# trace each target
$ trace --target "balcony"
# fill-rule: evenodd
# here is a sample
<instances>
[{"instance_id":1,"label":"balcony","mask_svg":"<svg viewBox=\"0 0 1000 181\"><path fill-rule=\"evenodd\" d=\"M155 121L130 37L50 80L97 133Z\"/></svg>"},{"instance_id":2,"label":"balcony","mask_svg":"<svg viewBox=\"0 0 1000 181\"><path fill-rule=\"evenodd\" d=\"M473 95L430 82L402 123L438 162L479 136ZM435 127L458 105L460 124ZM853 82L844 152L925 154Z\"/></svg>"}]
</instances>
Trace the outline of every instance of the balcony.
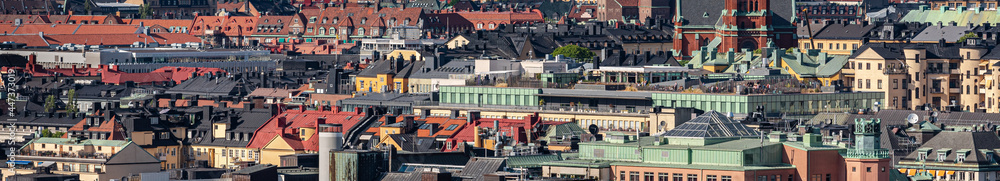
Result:
<instances>
[{"instance_id":1,"label":"balcony","mask_svg":"<svg viewBox=\"0 0 1000 181\"><path fill-rule=\"evenodd\" d=\"M950 69L936 68L928 68L927 71L928 74L950 74L951 72L951 70Z\"/></svg>"},{"instance_id":2,"label":"balcony","mask_svg":"<svg viewBox=\"0 0 1000 181\"><path fill-rule=\"evenodd\" d=\"M945 93L942 91L945 89L938 87L934 88L931 88L929 89L930 93L935 94L941 94Z\"/></svg>"},{"instance_id":3,"label":"balcony","mask_svg":"<svg viewBox=\"0 0 1000 181\"><path fill-rule=\"evenodd\" d=\"M959 94L963 92L962 91L960 88L949 88L949 93L955 94Z\"/></svg>"},{"instance_id":4,"label":"balcony","mask_svg":"<svg viewBox=\"0 0 1000 181\"><path fill-rule=\"evenodd\" d=\"M110 156L102 154L78 154L67 152L38 151L20 151L16 157L18 160L39 161L59 161L66 162L89 163L105 163Z\"/></svg>"},{"instance_id":5,"label":"balcony","mask_svg":"<svg viewBox=\"0 0 1000 181\"><path fill-rule=\"evenodd\" d=\"M888 68L883 69L883 73L886 74L906 74L908 73L907 69L903 68L890 68L886 67Z\"/></svg>"}]
</instances>

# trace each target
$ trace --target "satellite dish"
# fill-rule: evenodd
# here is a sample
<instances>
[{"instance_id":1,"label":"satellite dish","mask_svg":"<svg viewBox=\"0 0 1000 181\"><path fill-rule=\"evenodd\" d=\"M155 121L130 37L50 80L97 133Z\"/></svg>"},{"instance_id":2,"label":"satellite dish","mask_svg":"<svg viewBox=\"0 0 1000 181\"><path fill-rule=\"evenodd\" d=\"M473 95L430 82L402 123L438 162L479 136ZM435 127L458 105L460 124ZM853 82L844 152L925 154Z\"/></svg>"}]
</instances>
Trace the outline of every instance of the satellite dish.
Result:
<instances>
[{"instance_id":1,"label":"satellite dish","mask_svg":"<svg viewBox=\"0 0 1000 181\"><path fill-rule=\"evenodd\" d=\"M911 124L915 124L919 121L919 117L916 114L912 113L910 114L909 114L907 118L907 122Z\"/></svg>"},{"instance_id":2,"label":"satellite dish","mask_svg":"<svg viewBox=\"0 0 1000 181\"><path fill-rule=\"evenodd\" d=\"M591 124L592 125L588 126L588 129L592 135L597 135L599 131L599 127L597 125Z\"/></svg>"}]
</instances>

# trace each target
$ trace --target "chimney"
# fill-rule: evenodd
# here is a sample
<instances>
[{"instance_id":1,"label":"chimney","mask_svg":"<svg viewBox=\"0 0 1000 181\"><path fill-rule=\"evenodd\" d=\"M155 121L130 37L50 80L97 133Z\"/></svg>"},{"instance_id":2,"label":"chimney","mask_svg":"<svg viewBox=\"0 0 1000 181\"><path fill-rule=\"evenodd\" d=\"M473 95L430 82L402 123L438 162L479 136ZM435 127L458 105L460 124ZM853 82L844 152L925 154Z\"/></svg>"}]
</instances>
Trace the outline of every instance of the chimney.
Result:
<instances>
[{"instance_id":1,"label":"chimney","mask_svg":"<svg viewBox=\"0 0 1000 181\"><path fill-rule=\"evenodd\" d=\"M432 110L428 109L422 109L421 112L421 119L426 119L428 115L429 116L431 114L430 111Z\"/></svg>"},{"instance_id":2,"label":"chimney","mask_svg":"<svg viewBox=\"0 0 1000 181\"><path fill-rule=\"evenodd\" d=\"M385 124L388 125L388 124L392 124L396 123L396 115L390 115L388 114L384 116L385 120Z\"/></svg>"},{"instance_id":3,"label":"chimney","mask_svg":"<svg viewBox=\"0 0 1000 181\"><path fill-rule=\"evenodd\" d=\"M279 117L277 120L277 126L279 130L280 128L280 135L285 135L285 130L287 122L286 117Z\"/></svg>"},{"instance_id":4,"label":"chimney","mask_svg":"<svg viewBox=\"0 0 1000 181\"><path fill-rule=\"evenodd\" d=\"M316 120L316 125L325 124L326 124L327 118L325 117L318 117Z\"/></svg>"},{"instance_id":5,"label":"chimney","mask_svg":"<svg viewBox=\"0 0 1000 181\"><path fill-rule=\"evenodd\" d=\"M196 107L200 105L198 105L199 99L199 95L192 95L192 96L189 101L189 107Z\"/></svg>"},{"instance_id":6,"label":"chimney","mask_svg":"<svg viewBox=\"0 0 1000 181\"><path fill-rule=\"evenodd\" d=\"M458 110L451 110L450 118L453 119L457 119L460 113L460 111Z\"/></svg>"},{"instance_id":7,"label":"chimney","mask_svg":"<svg viewBox=\"0 0 1000 181\"><path fill-rule=\"evenodd\" d=\"M341 106L333 106L332 109L333 113L340 113L341 111Z\"/></svg>"},{"instance_id":8,"label":"chimney","mask_svg":"<svg viewBox=\"0 0 1000 181\"><path fill-rule=\"evenodd\" d=\"M358 107L355 107L354 109L354 113L357 114L362 114L362 108Z\"/></svg>"},{"instance_id":9,"label":"chimney","mask_svg":"<svg viewBox=\"0 0 1000 181\"><path fill-rule=\"evenodd\" d=\"M414 116L404 116L404 118L403 120L405 129L407 130L412 129L415 123Z\"/></svg>"},{"instance_id":10,"label":"chimney","mask_svg":"<svg viewBox=\"0 0 1000 181\"><path fill-rule=\"evenodd\" d=\"M467 123L470 124L474 122L472 121L478 120L480 117L480 111L476 110L469 110L467 116Z\"/></svg>"}]
</instances>

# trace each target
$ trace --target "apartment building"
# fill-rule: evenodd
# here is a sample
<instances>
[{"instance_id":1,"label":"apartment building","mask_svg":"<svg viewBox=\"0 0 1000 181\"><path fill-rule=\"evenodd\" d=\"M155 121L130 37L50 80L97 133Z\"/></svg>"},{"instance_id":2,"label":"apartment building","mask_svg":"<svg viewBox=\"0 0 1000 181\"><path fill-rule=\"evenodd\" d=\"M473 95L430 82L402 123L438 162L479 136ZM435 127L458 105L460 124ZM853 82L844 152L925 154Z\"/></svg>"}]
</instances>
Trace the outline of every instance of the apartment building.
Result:
<instances>
[{"instance_id":1,"label":"apartment building","mask_svg":"<svg viewBox=\"0 0 1000 181\"><path fill-rule=\"evenodd\" d=\"M982 112L998 106L994 101L986 101L986 88L992 88L984 79L989 61L983 60L988 51L987 47L979 45L980 39L969 39L963 44L951 44L940 42L935 44L913 43L875 43L865 45L852 55L848 64L842 72L845 74L844 85L852 86L854 91L876 91L885 93L885 101L881 103L881 108L890 109L915 109L919 110L927 108L942 110L947 109Z\"/></svg>"},{"instance_id":2,"label":"apartment building","mask_svg":"<svg viewBox=\"0 0 1000 181\"><path fill-rule=\"evenodd\" d=\"M160 171L160 161L136 144L130 141L89 139L83 138L38 138L27 143L19 151L17 160L26 161L31 165L42 164L42 162L56 162L57 169L52 172L56 174L80 174L80 180L89 181L116 179L135 173L151 172ZM32 169L17 169L16 172L21 174L32 173ZM3 175L13 175L6 168Z\"/></svg>"}]
</instances>

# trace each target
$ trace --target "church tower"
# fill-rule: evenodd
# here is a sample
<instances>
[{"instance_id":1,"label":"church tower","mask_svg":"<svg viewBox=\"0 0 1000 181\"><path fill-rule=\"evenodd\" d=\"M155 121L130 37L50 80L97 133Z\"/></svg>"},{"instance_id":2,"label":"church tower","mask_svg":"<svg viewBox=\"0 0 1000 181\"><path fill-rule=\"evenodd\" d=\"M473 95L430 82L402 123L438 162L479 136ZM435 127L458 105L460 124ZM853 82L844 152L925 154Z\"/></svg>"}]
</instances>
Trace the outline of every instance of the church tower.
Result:
<instances>
[{"instance_id":1,"label":"church tower","mask_svg":"<svg viewBox=\"0 0 1000 181\"><path fill-rule=\"evenodd\" d=\"M846 150L843 154L846 164L847 180L856 181L866 181L889 180L889 174L893 168L891 162L891 150L881 148L881 130L880 119L874 119L866 120L862 118L855 120L855 140L854 147Z\"/></svg>"}]
</instances>

